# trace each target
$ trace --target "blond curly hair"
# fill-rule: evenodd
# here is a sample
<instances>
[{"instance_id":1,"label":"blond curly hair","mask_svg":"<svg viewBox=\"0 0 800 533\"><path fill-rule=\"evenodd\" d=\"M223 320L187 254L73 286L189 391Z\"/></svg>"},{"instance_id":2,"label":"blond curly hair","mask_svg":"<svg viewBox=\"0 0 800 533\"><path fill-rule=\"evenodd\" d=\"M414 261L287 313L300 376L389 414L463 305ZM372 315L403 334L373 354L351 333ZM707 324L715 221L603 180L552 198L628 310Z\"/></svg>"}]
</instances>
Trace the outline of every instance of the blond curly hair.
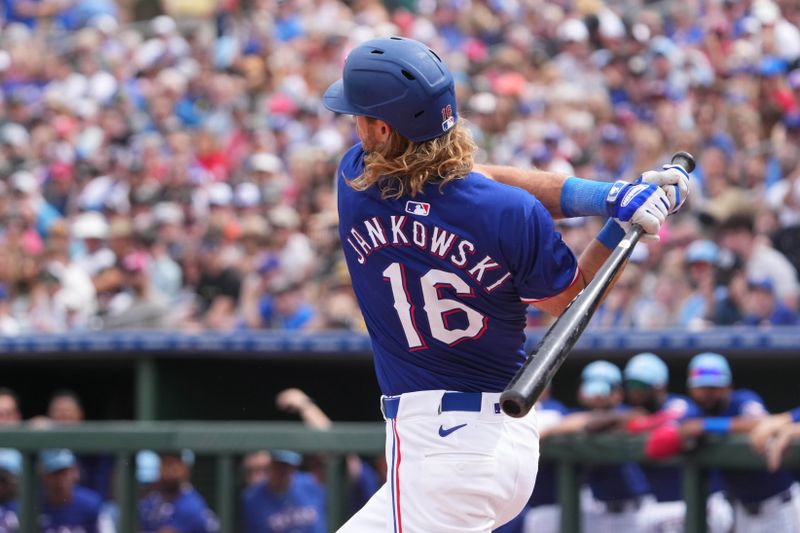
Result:
<instances>
[{"instance_id":1,"label":"blond curly hair","mask_svg":"<svg viewBox=\"0 0 800 533\"><path fill-rule=\"evenodd\" d=\"M358 191L363 191L375 185L379 188L382 199L397 199L406 195L414 198L428 182L436 182L440 184L440 189L453 180L463 178L472 171L476 147L469 130L459 121L452 129L443 135L434 139L422 142L411 141L393 129L386 142L367 154L364 159L364 171L362 175L347 182L349 186Z\"/></svg>"}]
</instances>

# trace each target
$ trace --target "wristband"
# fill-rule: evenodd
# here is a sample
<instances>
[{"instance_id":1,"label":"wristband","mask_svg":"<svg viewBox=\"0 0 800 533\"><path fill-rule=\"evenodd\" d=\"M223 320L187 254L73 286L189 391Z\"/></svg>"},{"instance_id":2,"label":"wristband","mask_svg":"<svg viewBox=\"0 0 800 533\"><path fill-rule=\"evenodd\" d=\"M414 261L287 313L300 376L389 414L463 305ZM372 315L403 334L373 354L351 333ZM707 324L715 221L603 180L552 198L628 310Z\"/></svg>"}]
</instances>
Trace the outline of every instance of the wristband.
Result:
<instances>
[{"instance_id":1,"label":"wristband","mask_svg":"<svg viewBox=\"0 0 800 533\"><path fill-rule=\"evenodd\" d=\"M790 410L790 414L792 422L795 423L800 422L800 407Z\"/></svg>"},{"instance_id":2,"label":"wristband","mask_svg":"<svg viewBox=\"0 0 800 533\"><path fill-rule=\"evenodd\" d=\"M703 428L706 433L710 433L722 435L727 435L730 431L732 422L730 417L712 417L710 418L705 418L703 424Z\"/></svg>"},{"instance_id":3,"label":"wristband","mask_svg":"<svg viewBox=\"0 0 800 533\"><path fill-rule=\"evenodd\" d=\"M609 219L595 238L599 242L609 249L613 250L625 236L625 230L613 219Z\"/></svg>"},{"instance_id":4,"label":"wristband","mask_svg":"<svg viewBox=\"0 0 800 533\"><path fill-rule=\"evenodd\" d=\"M561 213L566 217L591 216L605 216L609 215L607 204L610 193L615 184L611 183L587 180L571 176L566 179L562 187L560 201Z\"/></svg>"}]
</instances>

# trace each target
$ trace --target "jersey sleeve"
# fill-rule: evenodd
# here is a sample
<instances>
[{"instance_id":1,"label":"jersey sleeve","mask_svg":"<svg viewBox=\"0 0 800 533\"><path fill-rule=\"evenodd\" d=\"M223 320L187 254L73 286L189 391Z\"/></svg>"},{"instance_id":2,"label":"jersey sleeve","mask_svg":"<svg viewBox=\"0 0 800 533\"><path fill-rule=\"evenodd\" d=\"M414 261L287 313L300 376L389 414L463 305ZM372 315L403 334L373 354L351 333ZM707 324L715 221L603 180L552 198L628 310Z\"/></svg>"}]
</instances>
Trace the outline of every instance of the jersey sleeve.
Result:
<instances>
[{"instance_id":1,"label":"jersey sleeve","mask_svg":"<svg viewBox=\"0 0 800 533\"><path fill-rule=\"evenodd\" d=\"M736 404L736 411L735 416L750 417L759 417L768 414L768 412L761 397L755 392L748 390L743 390L739 392Z\"/></svg>"},{"instance_id":2,"label":"jersey sleeve","mask_svg":"<svg viewBox=\"0 0 800 533\"><path fill-rule=\"evenodd\" d=\"M564 291L577 279L578 267L576 258L556 231L552 218L539 201L528 195L527 200L521 213L508 216L509 220L501 222L500 229L504 246L513 276L514 283L521 300L526 303L535 303L557 295Z\"/></svg>"},{"instance_id":3,"label":"jersey sleeve","mask_svg":"<svg viewBox=\"0 0 800 533\"><path fill-rule=\"evenodd\" d=\"M791 419L793 423L797 423L800 422L800 407L797 407L790 411L790 413Z\"/></svg>"}]
</instances>

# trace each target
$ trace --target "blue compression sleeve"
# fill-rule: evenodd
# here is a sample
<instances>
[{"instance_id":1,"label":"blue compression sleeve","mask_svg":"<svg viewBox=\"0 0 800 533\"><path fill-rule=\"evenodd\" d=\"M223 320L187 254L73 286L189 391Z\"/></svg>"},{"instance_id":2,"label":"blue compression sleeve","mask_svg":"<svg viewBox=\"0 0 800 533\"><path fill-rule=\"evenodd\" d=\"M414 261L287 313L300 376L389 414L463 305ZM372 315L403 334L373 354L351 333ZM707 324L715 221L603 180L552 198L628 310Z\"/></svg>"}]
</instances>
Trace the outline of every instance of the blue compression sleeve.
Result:
<instances>
[{"instance_id":1,"label":"blue compression sleeve","mask_svg":"<svg viewBox=\"0 0 800 533\"><path fill-rule=\"evenodd\" d=\"M712 417L704 419L703 427L706 433L710 433L723 435L727 435L730 431L732 421L730 417Z\"/></svg>"},{"instance_id":2,"label":"blue compression sleeve","mask_svg":"<svg viewBox=\"0 0 800 533\"><path fill-rule=\"evenodd\" d=\"M572 176L567 178L562 187L560 202L561 211L565 217L592 216L607 216L606 199L614 183L602 182L587 180Z\"/></svg>"},{"instance_id":3,"label":"blue compression sleeve","mask_svg":"<svg viewBox=\"0 0 800 533\"><path fill-rule=\"evenodd\" d=\"M800 422L800 407L799 407L790 411L790 415L793 423L795 423Z\"/></svg>"},{"instance_id":4,"label":"blue compression sleeve","mask_svg":"<svg viewBox=\"0 0 800 533\"><path fill-rule=\"evenodd\" d=\"M616 248L617 244L622 240L625 235L625 231L614 219L609 219L595 238L602 244L612 250Z\"/></svg>"}]
</instances>

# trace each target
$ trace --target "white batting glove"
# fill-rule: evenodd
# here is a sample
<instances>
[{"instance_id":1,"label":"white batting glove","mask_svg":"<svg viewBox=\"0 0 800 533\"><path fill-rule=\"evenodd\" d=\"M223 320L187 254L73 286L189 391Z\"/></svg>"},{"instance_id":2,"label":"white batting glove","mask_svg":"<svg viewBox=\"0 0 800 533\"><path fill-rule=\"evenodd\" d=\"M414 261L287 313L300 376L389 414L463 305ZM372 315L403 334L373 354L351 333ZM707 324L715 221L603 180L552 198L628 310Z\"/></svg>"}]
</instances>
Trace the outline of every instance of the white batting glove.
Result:
<instances>
[{"instance_id":1,"label":"white batting glove","mask_svg":"<svg viewBox=\"0 0 800 533\"><path fill-rule=\"evenodd\" d=\"M658 234L669 213L670 205L667 194L663 189L659 187L654 190L634 212L629 221L623 221L615 219L627 232L631 224L639 224L645 232L641 239L645 241L659 241ZM624 197L621 204L625 204L625 199Z\"/></svg>"},{"instance_id":2,"label":"white batting glove","mask_svg":"<svg viewBox=\"0 0 800 533\"><path fill-rule=\"evenodd\" d=\"M670 205L669 214L677 212L682 206L689 194L689 176L683 168L677 165L664 165L661 170L646 171L637 179L635 183L645 183L657 185L666 193Z\"/></svg>"}]
</instances>

